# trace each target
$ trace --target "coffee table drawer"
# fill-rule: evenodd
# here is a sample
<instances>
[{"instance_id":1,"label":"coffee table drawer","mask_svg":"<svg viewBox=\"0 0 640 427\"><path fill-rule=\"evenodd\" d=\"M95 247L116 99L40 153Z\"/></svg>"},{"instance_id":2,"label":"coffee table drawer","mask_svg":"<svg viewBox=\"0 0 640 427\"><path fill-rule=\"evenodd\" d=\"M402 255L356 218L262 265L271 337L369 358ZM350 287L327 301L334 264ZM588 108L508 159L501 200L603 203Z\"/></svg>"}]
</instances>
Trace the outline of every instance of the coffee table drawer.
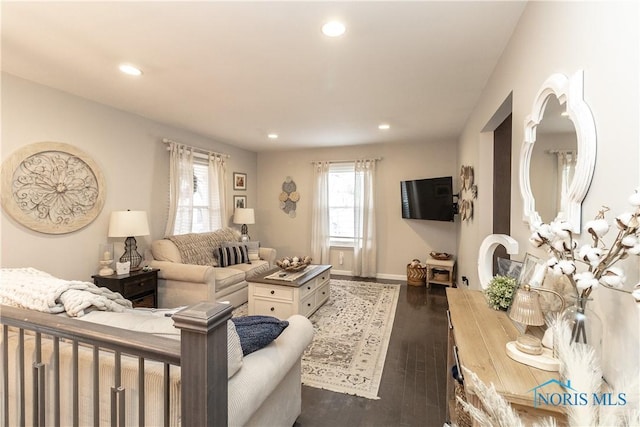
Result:
<instances>
[{"instance_id":1,"label":"coffee table drawer","mask_svg":"<svg viewBox=\"0 0 640 427\"><path fill-rule=\"evenodd\" d=\"M302 298L311 293L315 290L317 286L316 285L315 280L313 280L303 285L299 288L300 296Z\"/></svg>"},{"instance_id":2,"label":"coffee table drawer","mask_svg":"<svg viewBox=\"0 0 640 427\"><path fill-rule=\"evenodd\" d=\"M307 317L313 312L316 307L316 305L315 294L310 294L304 299L300 302L299 313L306 317Z\"/></svg>"},{"instance_id":3,"label":"coffee table drawer","mask_svg":"<svg viewBox=\"0 0 640 427\"><path fill-rule=\"evenodd\" d=\"M319 306L330 297L330 284L327 280L327 282L321 285L318 289L315 294L315 302L316 306Z\"/></svg>"},{"instance_id":4,"label":"coffee table drawer","mask_svg":"<svg viewBox=\"0 0 640 427\"><path fill-rule=\"evenodd\" d=\"M263 315L272 316L276 317L280 319L286 319L292 315L292 304L290 303L276 301L270 300L265 300L256 298L254 301L254 315Z\"/></svg>"},{"instance_id":5,"label":"coffee table drawer","mask_svg":"<svg viewBox=\"0 0 640 427\"><path fill-rule=\"evenodd\" d=\"M288 301L293 301L294 297L294 288L286 287L276 287L264 286L256 285L254 290L253 295L257 297L266 297L272 299L276 299Z\"/></svg>"}]
</instances>

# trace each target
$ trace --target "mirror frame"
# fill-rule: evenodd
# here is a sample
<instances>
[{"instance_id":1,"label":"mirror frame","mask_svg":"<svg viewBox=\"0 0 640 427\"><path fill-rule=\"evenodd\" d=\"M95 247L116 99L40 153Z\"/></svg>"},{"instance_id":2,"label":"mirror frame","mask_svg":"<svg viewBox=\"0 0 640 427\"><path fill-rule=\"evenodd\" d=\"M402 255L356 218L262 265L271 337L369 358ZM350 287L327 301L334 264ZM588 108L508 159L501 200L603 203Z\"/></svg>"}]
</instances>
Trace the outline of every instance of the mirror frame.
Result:
<instances>
[{"instance_id":1,"label":"mirror frame","mask_svg":"<svg viewBox=\"0 0 640 427\"><path fill-rule=\"evenodd\" d=\"M577 234L581 233L581 207L590 185L594 172L597 147L595 124L592 113L584 99L584 71L580 70L570 77L559 73L553 74L545 81L535 97L531 114L526 117L524 124L524 139L521 151L519 180L521 193L523 200L523 220L533 229L543 222L535 206L535 198L531 190L530 169L531 158L536 139L536 129L542 120L547 102L551 95L555 95L561 104L565 103L568 114L574 125L576 131L578 156L573 179L569 187L568 204L564 219L571 224L573 233Z\"/></svg>"}]
</instances>

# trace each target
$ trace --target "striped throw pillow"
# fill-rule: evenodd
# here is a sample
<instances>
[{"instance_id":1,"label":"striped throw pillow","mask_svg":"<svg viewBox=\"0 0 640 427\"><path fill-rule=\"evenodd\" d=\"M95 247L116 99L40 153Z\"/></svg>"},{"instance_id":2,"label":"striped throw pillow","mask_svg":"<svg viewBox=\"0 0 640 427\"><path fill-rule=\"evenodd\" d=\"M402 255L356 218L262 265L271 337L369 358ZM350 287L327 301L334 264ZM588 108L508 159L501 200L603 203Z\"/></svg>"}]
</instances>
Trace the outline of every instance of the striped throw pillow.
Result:
<instances>
[{"instance_id":1,"label":"striped throw pillow","mask_svg":"<svg viewBox=\"0 0 640 427\"><path fill-rule=\"evenodd\" d=\"M214 255L217 259L219 267L226 267L230 265L245 263L249 262L247 247L244 245L236 244L238 245L227 245L220 247L214 249Z\"/></svg>"}]
</instances>

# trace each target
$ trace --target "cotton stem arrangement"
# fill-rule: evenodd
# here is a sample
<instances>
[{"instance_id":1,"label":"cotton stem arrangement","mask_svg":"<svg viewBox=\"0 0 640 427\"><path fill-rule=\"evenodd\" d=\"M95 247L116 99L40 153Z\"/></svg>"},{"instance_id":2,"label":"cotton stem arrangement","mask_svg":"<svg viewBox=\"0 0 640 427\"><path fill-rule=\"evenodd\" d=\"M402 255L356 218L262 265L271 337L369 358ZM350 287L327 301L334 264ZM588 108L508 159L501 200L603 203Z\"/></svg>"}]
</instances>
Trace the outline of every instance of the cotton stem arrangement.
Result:
<instances>
[{"instance_id":1,"label":"cotton stem arrangement","mask_svg":"<svg viewBox=\"0 0 640 427\"><path fill-rule=\"evenodd\" d=\"M606 219L605 215L609 208L603 206L594 219L586 223L584 230L591 238L591 243L580 245L573 235L571 223L558 219L548 224L541 223L534 227L534 231L530 238L530 242L537 247L545 247L550 255L546 264L555 276L566 276L581 298L588 298L592 291L600 285L624 292L629 292L621 289L625 281L624 271L620 268L613 265L631 255L640 255L640 187L628 199L633 211L622 213L616 217L615 222L618 232L616 238L608 248L603 238L613 228ZM586 270L578 271L578 265L586 265Z\"/></svg>"}]
</instances>

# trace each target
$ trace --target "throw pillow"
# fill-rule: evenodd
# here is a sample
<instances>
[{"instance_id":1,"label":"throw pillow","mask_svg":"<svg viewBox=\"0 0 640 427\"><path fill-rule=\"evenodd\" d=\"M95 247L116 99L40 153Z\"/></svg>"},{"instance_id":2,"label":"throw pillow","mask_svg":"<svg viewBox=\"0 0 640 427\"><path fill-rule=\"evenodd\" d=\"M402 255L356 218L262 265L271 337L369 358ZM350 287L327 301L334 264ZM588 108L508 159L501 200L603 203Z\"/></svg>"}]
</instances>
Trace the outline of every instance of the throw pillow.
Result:
<instances>
[{"instance_id":1,"label":"throw pillow","mask_svg":"<svg viewBox=\"0 0 640 427\"><path fill-rule=\"evenodd\" d=\"M214 255L217 259L217 262L220 267L226 267L230 265L245 263L249 262L249 259L246 245L234 244L232 245L227 245L215 248L214 251Z\"/></svg>"},{"instance_id":2,"label":"throw pillow","mask_svg":"<svg viewBox=\"0 0 640 427\"><path fill-rule=\"evenodd\" d=\"M255 261L260 259L259 256L259 245L260 245L258 241L251 241L244 243L247 247L249 259L251 261Z\"/></svg>"},{"instance_id":3,"label":"throw pillow","mask_svg":"<svg viewBox=\"0 0 640 427\"><path fill-rule=\"evenodd\" d=\"M231 319L235 326L240 339L243 355L245 356L266 346L278 337L289 324L288 321L279 319L271 316L243 316Z\"/></svg>"}]
</instances>

